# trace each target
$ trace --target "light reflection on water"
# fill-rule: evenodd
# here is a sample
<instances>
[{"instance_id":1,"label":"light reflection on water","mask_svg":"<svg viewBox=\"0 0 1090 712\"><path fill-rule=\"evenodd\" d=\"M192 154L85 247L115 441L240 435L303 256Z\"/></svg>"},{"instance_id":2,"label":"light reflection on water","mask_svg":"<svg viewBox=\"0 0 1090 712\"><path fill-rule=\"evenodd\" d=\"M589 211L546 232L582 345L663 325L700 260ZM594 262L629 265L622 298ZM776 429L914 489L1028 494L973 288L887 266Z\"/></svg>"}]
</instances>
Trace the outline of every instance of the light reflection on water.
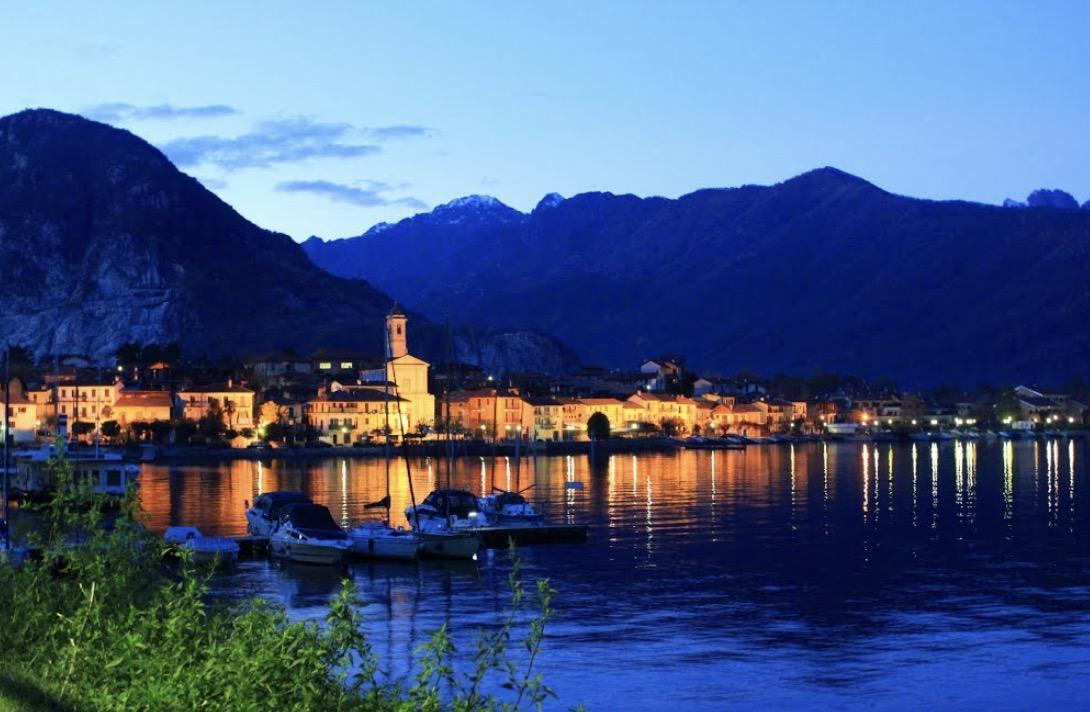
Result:
<instances>
[{"instance_id":1,"label":"light reflection on water","mask_svg":"<svg viewBox=\"0 0 1090 712\"><path fill-rule=\"evenodd\" d=\"M548 576L560 593L557 604L566 614L552 626L541 668L565 708L581 702L595 708L657 709L686 701L706 706L903 707L993 704L1021 707L1078 699L1090 688L1090 579L1084 479L1086 443L1061 440L1041 442L975 442L769 445L736 451L616 456L593 469L584 457L461 459L450 476L454 484L477 492L518 487L554 520L590 523L590 543L523 550L527 579ZM211 534L238 535L244 533L243 502L263 491L300 488L347 524L375 514L362 506L384 497L386 477L382 460L311 460L144 467L140 491L153 529L186 522ZM496 624L506 604L504 552L485 552L476 564L358 564L346 569L368 601L368 634L393 675L405 673L411 649L448 621L463 651L472 649L475 628ZM296 617L319 618L345 572L250 561L216 579L217 590L227 596L258 595L287 604ZM447 479L446 461L411 461L417 498ZM409 495L404 461L391 469L393 520L402 524Z\"/></svg>"}]
</instances>

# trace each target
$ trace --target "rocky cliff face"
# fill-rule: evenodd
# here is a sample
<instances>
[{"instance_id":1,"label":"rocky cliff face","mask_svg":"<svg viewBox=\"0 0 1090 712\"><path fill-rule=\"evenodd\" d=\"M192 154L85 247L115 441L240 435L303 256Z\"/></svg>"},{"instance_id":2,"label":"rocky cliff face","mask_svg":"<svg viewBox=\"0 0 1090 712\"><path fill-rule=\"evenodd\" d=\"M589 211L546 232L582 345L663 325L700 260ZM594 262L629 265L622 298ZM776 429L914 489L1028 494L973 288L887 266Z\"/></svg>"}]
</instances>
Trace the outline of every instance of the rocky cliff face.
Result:
<instances>
[{"instance_id":1,"label":"rocky cliff face","mask_svg":"<svg viewBox=\"0 0 1090 712\"><path fill-rule=\"evenodd\" d=\"M806 374L818 369L900 379L908 385L1059 379L1090 372L1090 294L1083 283L1090 270L1090 214L1082 210L1012 209L953 201L925 201L894 195L842 171L825 167L773 186L701 190L674 200L592 192L567 199L551 195L529 214L502 213L503 220L455 221L450 213L421 215L360 237L304 245L313 260L332 272L366 278L427 314L437 314L457 303L461 319L486 327L514 324L536 327L576 346L586 361L623 367L666 352L686 355L693 367L728 373L741 368Z\"/></svg>"},{"instance_id":2,"label":"rocky cliff face","mask_svg":"<svg viewBox=\"0 0 1090 712\"><path fill-rule=\"evenodd\" d=\"M179 341L187 354L236 356L291 347L303 352L322 346L381 351L382 320L392 301L365 281L335 277L314 266L292 239L254 226L192 178L178 171L158 150L128 132L55 111L33 109L0 119L0 337L29 347L37 353L86 353L105 362L123 341ZM459 334L458 341L484 342L502 365L521 369L527 362L502 364L502 354L509 352L508 339ZM418 317L415 330L422 350L441 343L441 329ZM543 358L571 364L573 356L552 339L542 338Z\"/></svg>"}]
</instances>

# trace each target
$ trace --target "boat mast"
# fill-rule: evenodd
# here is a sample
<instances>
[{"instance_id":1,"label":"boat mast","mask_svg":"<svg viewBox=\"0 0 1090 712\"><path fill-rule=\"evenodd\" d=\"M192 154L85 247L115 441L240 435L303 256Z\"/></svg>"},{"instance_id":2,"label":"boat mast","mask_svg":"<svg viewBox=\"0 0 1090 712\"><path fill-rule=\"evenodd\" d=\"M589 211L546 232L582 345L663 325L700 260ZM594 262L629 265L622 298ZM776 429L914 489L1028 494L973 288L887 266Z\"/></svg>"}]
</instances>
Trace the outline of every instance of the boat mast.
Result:
<instances>
[{"instance_id":1,"label":"boat mast","mask_svg":"<svg viewBox=\"0 0 1090 712\"><path fill-rule=\"evenodd\" d=\"M10 381L10 343L5 345L4 364L4 387L3 454L3 520L6 526L10 526L8 522L9 516L9 445ZM4 547L8 548L10 544L10 535L5 535L4 540Z\"/></svg>"},{"instance_id":2,"label":"boat mast","mask_svg":"<svg viewBox=\"0 0 1090 712\"><path fill-rule=\"evenodd\" d=\"M391 459L390 440L391 429L389 425L389 375L391 347L389 337L389 328L386 327L386 344L383 375L384 385L384 424L385 446L386 520L386 526L390 527L391 519L390 478L390 463Z\"/></svg>"}]
</instances>

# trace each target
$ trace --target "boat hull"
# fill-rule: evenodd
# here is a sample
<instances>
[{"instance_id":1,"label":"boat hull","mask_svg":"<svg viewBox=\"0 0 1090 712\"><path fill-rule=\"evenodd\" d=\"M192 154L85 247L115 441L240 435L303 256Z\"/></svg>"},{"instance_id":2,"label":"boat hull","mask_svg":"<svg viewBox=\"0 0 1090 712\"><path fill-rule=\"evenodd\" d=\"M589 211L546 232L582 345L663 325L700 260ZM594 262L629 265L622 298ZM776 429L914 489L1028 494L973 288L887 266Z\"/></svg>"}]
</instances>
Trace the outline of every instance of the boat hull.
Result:
<instances>
[{"instance_id":1,"label":"boat hull","mask_svg":"<svg viewBox=\"0 0 1090 712\"><path fill-rule=\"evenodd\" d=\"M352 553L357 556L368 558L395 560L413 560L418 556L419 542L412 534L396 535L371 534L367 533L362 534L350 533L353 544Z\"/></svg>"},{"instance_id":2,"label":"boat hull","mask_svg":"<svg viewBox=\"0 0 1090 712\"><path fill-rule=\"evenodd\" d=\"M346 548L315 542L306 542L293 539L280 538L275 536L270 539L270 553L274 556L298 563L326 565L335 565L343 562Z\"/></svg>"},{"instance_id":3,"label":"boat hull","mask_svg":"<svg viewBox=\"0 0 1090 712\"><path fill-rule=\"evenodd\" d=\"M438 558L467 559L473 559L481 545L479 534L458 532L456 533L418 533L420 544L420 555Z\"/></svg>"}]
</instances>

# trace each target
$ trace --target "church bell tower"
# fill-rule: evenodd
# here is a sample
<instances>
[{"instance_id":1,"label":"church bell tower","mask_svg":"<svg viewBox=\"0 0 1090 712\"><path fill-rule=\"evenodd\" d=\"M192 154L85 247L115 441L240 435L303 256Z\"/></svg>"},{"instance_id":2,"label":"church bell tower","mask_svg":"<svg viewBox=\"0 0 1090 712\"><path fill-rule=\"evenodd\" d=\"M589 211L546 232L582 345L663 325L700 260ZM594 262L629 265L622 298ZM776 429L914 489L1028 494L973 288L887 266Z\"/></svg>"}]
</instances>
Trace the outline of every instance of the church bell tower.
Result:
<instances>
[{"instance_id":1,"label":"church bell tower","mask_svg":"<svg viewBox=\"0 0 1090 712\"><path fill-rule=\"evenodd\" d=\"M407 340L407 317L395 302L393 308L386 318L387 341L386 352L386 359L395 359L408 355Z\"/></svg>"}]
</instances>

